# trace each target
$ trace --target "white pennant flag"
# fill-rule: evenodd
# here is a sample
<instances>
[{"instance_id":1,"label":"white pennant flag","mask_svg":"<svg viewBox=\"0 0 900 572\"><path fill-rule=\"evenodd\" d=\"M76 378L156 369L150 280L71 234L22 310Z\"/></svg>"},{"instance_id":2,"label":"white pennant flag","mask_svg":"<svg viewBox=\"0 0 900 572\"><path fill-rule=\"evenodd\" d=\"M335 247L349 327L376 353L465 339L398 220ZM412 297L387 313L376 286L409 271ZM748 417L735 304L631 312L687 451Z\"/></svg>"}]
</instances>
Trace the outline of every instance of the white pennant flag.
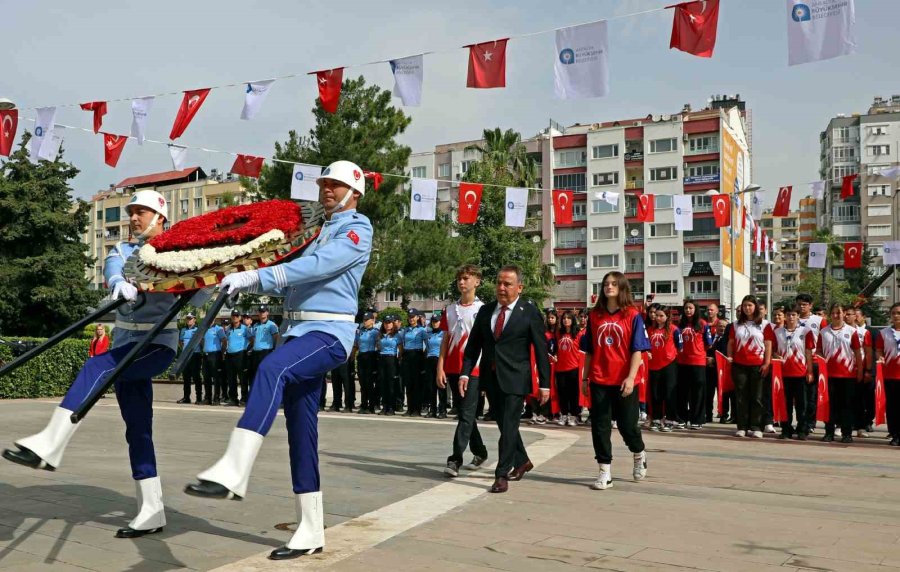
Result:
<instances>
[{"instance_id":1,"label":"white pennant flag","mask_svg":"<svg viewBox=\"0 0 900 572\"><path fill-rule=\"evenodd\" d=\"M885 265L900 265L900 241L885 241L883 248L883 260Z\"/></svg>"},{"instance_id":2,"label":"white pennant flag","mask_svg":"<svg viewBox=\"0 0 900 572\"><path fill-rule=\"evenodd\" d=\"M763 210L763 205L761 192L757 190L754 194L751 200L751 206L752 218L757 221L762 220Z\"/></svg>"},{"instance_id":3,"label":"white pennant flag","mask_svg":"<svg viewBox=\"0 0 900 572\"><path fill-rule=\"evenodd\" d=\"M808 268L825 268L826 262L826 253L827 243L812 243L809 245ZM885 243L885 253L887 254L887 243ZM887 263L886 258L884 263Z\"/></svg>"},{"instance_id":4,"label":"white pennant flag","mask_svg":"<svg viewBox=\"0 0 900 572\"><path fill-rule=\"evenodd\" d=\"M789 66L834 58L855 52L856 44L854 35L855 17L854 0L786 0L788 14Z\"/></svg>"},{"instance_id":5,"label":"white pennant flag","mask_svg":"<svg viewBox=\"0 0 900 572\"><path fill-rule=\"evenodd\" d=\"M437 189L437 181L432 179L421 179L413 178L412 183L410 210L410 220L435 220L436 211Z\"/></svg>"},{"instance_id":6,"label":"white pennant flag","mask_svg":"<svg viewBox=\"0 0 900 572\"><path fill-rule=\"evenodd\" d=\"M36 109L37 117L35 121L35 126L30 143L29 156L31 162L36 164L41 157L41 149L45 142L51 139L55 119L56 107L45 107Z\"/></svg>"},{"instance_id":7,"label":"white pennant flag","mask_svg":"<svg viewBox=\"0 0 900 572\"><path fill-rule=\"evenodd\" d=\"M424 67L423 55L418 55L389 61L394 78L393 96L400 98L404 106L413 107L419 106L421 102Z\"/></svg>"},{"instance_id":8,"label":"white pennant flag","mask_svg":"<svg viewBox=\"0 0 900 572\"><path fill-rule=\"evenodd\" d=\"M814 199L818 200L822 200L824 197L824 192L826 184L826 181L817 181L809 184L810 190Z\"/></svg>"},{"instance_id":9,"label":"white pennant flag","mask_svg":"<svg viewBox=\"0 0 900 572\"><path fill-rule=\"evenodd\" d=\"M173 170L180 170L185 169L187 148L172 144L167 144L173 165Z\"/></svg>"},{"instance_id":10,"label":"white pennant flag","mask_svg":"<svg viewBox=\"0 0 900 572\"><path fill-rule=\"evenodd\" d=\"M673 195L674 217L674 221L675 229L681 231L688 231L693 230L693 213L692 200L691 196L685 195Z\"/></svg>"},{"instance_id":11,"label":"white pennant flag","mask_svg":"<svg viewBox=\"0 0 900 572\"><path fill-rule=\"evenodd\" d=\"M773 254L777 254L778 252L778 246L777 241L773 240L772 240L770 244L771 244L772 252Z\"/></svg>"},{"instance_id":12,"label":"white pennant flag","mask_svg":"<svg viewBox=\"0 0 900 572\"><path fill-rule=\"evenodd\" d=\"M59 155L63 139L60 131L65 128L64 127L54 123L54 127L46 137L38 153L38 157L52 162L56 160Z\"/></svg>"},{"instance_id":13,"label":"white pennant flag","mask_svg":"<svg viewBox=\"0 0 900 572\"><path fill-rule=\"evenodd\" d=\"M512 227L525 227L527 203L528 189L522 188L507 187L505 197L505 225Z\"/></svg>"},{"instance_id":14,"label":"white pennant flag","mask_svg":"<svg viewBox=\"0 0 900 572\"><path fill-rule=\"evenodd\" d=\"M764 240L765 244L764 247L765 257L764 259L766 263L770 263L770 249L773 243L773 242L768 236L764 236Z\"/></svg>"},{"instance_id":15,"label":"white pennant flag","mask_svg":"<svg viewBox=\"0 0 900 572\"><path fill-rule=\"evenodd\" d=\"M609 93L608 45L607 21L601 21L556 30L556 51L554 63L555 93L557 98L563 99L589 98L605 96Z\"/></svg>"},{"instance_id":16,"label":"white pennant flag","mask_svg":"<svg viewBox=\"0 0 900 572\"><path fill-rule=\"evenodd\" d=\"M321 175L322 167L314 165L295 164L293 168L291 187L291 199L310 201L318 201L319 197L319 188L316 181Z\"/></svg>"},{"instance_id":17,"label":"white pennant flag","mask_svg":"<svg viewBox=\"0 0 900 572\"><path fill-rule=\"evenodd\" d=\"M271 87L275 80L269 80L247 83L245 87L245 100L241 115L241 120L250 120L256 115L266 98Z\"/></svg>"},{"instance_id":18,"label":"white pennant flag","mask_svg":"<svg viewBox=\"0 0 900 572\"><path fill-rule=\"evenodd\" d=\"M131 135L136 138L139 145L142 145L146 137L146 125L148 117L154 101L154 96L133 99L131 103L133 118L131 129Z\"/></svg>"},{"instance_id":19,"label":"white pennant flag","mask_svg":"<svg viewBox=\"0 0 900 572\"><path fill-rule=\"evenodd\" d=\"M761 255L763 238L761 226L757 225L754 230L755 234L755 254L757 257Z\"/></svg>"},{"instance_id":20,"label":"white pennant flag","mask_svg":"<svg viewBox=\"0 0 900 572\"><path fill-rule=\"evenodd\" d=\"M900 177L900 166L891 166L893 167L888 167L881 170L876 173L879 176L894 179Z\"/></svg>"},{"instance_id":21,"label":"white pennant flag","mask_svg":"<svg viewBox=\"0 0 900 572\"><path fill-rule=\"evenodd\" d=\"M603 191L601 192L595 192L595 198L603 201L613 206L618 206L619 198L619 193L607 191Z\"/></svg>"}]
</instances>

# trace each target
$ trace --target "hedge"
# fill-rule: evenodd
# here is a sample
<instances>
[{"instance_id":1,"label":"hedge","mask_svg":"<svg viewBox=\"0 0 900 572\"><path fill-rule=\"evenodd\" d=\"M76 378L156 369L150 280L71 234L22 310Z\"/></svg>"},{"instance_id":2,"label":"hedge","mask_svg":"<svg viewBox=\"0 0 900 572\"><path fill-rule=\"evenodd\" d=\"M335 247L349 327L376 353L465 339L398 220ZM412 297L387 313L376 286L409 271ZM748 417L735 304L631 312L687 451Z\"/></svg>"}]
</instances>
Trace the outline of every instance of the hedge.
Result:
<instances>
[{"instance_id":1,"label":"hedge","mask_svg":"<svg viewBox=\"0 0 900 572\"><path fill-rule=\"evenodd\" d=\"M56 346L33 359L13 372L0 378L0 399L52 397L61 396L65 394L88 357L90 341L82 339L66 339ZM0 345L0 361L7 362L13 360L12 351L8 346ZM45 338L26 338L22 339L43 342Z\"/></svg>"}]
</instances>

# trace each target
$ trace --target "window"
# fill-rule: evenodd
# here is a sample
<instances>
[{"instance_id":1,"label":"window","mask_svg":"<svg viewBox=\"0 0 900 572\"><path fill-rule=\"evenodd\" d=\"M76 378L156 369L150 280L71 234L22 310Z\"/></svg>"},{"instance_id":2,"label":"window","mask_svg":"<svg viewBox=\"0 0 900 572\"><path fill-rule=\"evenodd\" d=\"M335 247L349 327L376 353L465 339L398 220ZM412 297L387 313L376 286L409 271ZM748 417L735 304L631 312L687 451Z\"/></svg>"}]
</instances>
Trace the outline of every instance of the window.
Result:
<instances>
[{"instance_id":1,"label":"window","mask_svg":"<svg viewBox=\"0 0 900 572\"><path fill-rule=\"evenodd\" d=\"M833 167L833 179L837 181L843 178L842 177L858 173L858 169L857 165L847 165L845 166L837 166Z\"/></svg>"},{"instance_id":2,"label":"window","mask_svg":"<svg viewBox=\"0 0 900 572\"><path fill-rule=\"evenodd\" d=\"M103 221L103 210L99 208L97 210L97 221Z\"/></svg>"},{"instance_id":3,"label":"window","mask_svg":"<svg viewBox=\"0 0 900 572\"><path fill-rule=\"evenodd\" d=\"M574 167L586 165L586 151L582 150L565 150L556 152L556 167Z\"/></svg>"},{"instance_id":4,"label":"window","mask_svg":"<svg viewBox=\"0 0 900 572\"><path fill-rule=\"evenodd\" d=\"M867 215L871 217L880 216L891 216L891 205L871 205L867 207Z\"/></svg>"},{"instance_id":5,"label":"window","mask_svg":"<svg viewBox=\"0 0 900 572\"><path fill-rule=\"evenodd\" d=\"M650 281L650 292L654 294L678 294L678 281Z\"/></svg>"},{"instance_id":6,"label":"window","mask_svg":"<svg viewBox=\"0 0 900 572\"><path fill-rule=\"evenodd\" d=\"M651 182L668 181L675 180L677 177L677 167L664 167L660 168L650 169L650 178Z\"/></svg>"},{"instance_id":7,"label":"window","mask_svg":"<svg viewBox=\"0 0 900 572\"><path fill-rule=\"evenodd\" d=\"M704 195L692 195L692 201L693 211L695 212L712 211L712 197Z\"/></svg>"},{"instance_id":8,"label":"window","mask_svg":"<svg viewBox=\"0 0 900 572\"><path fill-rule=\"evenodd\" d=\"M875 156L890 155L890 145L871 145L867 147L867 151L869 156Z\"/></svg>"},{"instance_id":9,"label":"window","mask_svg":"<svg viewBox=\"0 0 900 572\"><path fill-rule=\"evenodd\" d=\"M422 166L412 167L412 177L417 178L426 178L426 167Z\"/></svg>"},{"instance_id":10,"label":"window","mask_svg":"<svg viewBox=\"0 0 900 572\"><path fill-rule=\"evenodd\" d=\"M189 204L189 200L187 199L183 199L179 201L180 205L181 214L187 214L188 212Z\"/></svg>"},{"instance_id":11,"label":"window","mask_svg":"<svg viewBox=\"0 0 900 572\"><path fill-rule=\"evenodd\" d=\"M594 173L592 180L593 186L601 186L614 185L618 184L619 178L619 172L608 172L606 173Z\"/></svg>"},{"instance_id":12,"label":"window","mask_svg":"<svg viewBox=\"0 0 900 572\"><path fill-rule=\"evenodd\" d=\"M411 301L418 302L424 301L425 299L424 295L418 294L412 294L411 299Z\"/></svg>"},{"instance_id":13,"label":"window","mask_svg":"<svg viewBox=\"0 0 900 572\"><path fill-rule=\"evenodd\" d=\"M573 275L586 274L586 258L583 256L561 256L556 258L556 264L557 268L556 273L558 275Z\"/></svg>"},{"instance_id":14,"label":"window","mask_svg":"<svg viewBox=\"0 0 900 572\"><path fill-rule=\"evenodd\" d=\"M105 209L105 222L118 222L120 219L120 207L110 207Z\"/></svg>"},{"instance_id":15,"label":"window","mask_svg":"<svg viewBox=\"0 0 900 572\"><path fill-rule=\"evenodd\" d=\"M868 185L867 190L868 196L872 197L877 196L890 196L890 185Z\"/></svg>"},{"instance_id":16,"label":"window","mask_svg":"<svg viewBox=\"0 0 900 572\"><path fill-rule=\"evenodd\" d=\"M720 253L718 248L706 249L690 250L686 252L686 257L689 262L716 262L720 260Z\"/></svg>"},{"instance_id":17,"label":"window","mask_svg":"<svg viewBox=\"0 0 900 572\"><path fill-rule=\"evenodd\" d=\"M709 295L713 294L717 295L719 291L719 284L718 280L700 280L698 281L693 281L689 283L689 290L691 295Z\"/></svg>"},{"instance_id":18,"label":"window","mask_svg":"<svg viewBox=\"0 0 900 572\"><path fill-rule=\"evenodd\" d=\"M460 162L460 172L463 174L467 173L468 171L471 167L477 161L473 160L465 160Z\"/></svg>"},{"instance_id":19,"label":"window","mask_svg":"<svg viewBox=\"0 0 900 572\"><path fill-rule=\"evenodd\" d=\"M573 221L579 221L586 220L587 216L587 207L585 202L576 202L572 204Z\"/></svg>"},{"instance_id":20,"label":"window","mask_svg":"<svg viewBox=\"0 0 900 572\"><path fill-rule=\"evenodd\" d=\"M855 147L836 147L833 151L833 155L835 160L855 160Z\"/></svg>"},{"instance_id":21,"label":"window","mask_svg":"<svg viewBox=\"0 0 900 572\"><path fill-rule=\"evenodd\" d=\"M849 204L833 204L833 222L837 223L856 222L860 221L860 209L859 205Z\"/></svg>"},{"instance_id":22,"label":"window","mask_svg":"<svg viewBox=\"0 0 900 572\"><path fill-rule=\"evenodd\" d=\"M439 165L438 170L438 176L442 178L449 178L451 175L451 163L444 163Z\"/></svg>"},{"instance_id":23,"label":"window","mask_svg":"<svg viewBox=\"0 0 900 572\"><path fill-rule=\"evenodd\" d=\"M689 166L687 170L686 176L691 177L695 177L713 175L719 175L719 168L718 164L695 164Z\"/></svg>"},{"instance_id":24,"label":"window","mask_svg":"<svg viewBox=\"0 0 900 572\"><path fill-rule=\"evenodd\" d=\"M591 229L592 235L591 241L614 240L618 240L619 236L619 226L607 226L605 227L594 227Z\"/></svg>"},{"instance_id":25,"label":"window","mask_svg":"<svg viewBox=\"0 0 900 572\"><path fill-rule=\"evenodd\" d=\"M556 230L556 248L583 248L586 246L585 235L586 228L562 228Z\"/></svg>"},{"instance_id":26,"label":"window","mask_svg":"<svg viewBox=\"0 0 900 572\"><path fill-rule=\"evenodd\" d=\"M616 144L612 144L608 145L592 146L592 159L598 159L611 158L618 157L619 153L619 146Z\"/></svg>"},{"instance_id":27,"label":"window","mask_svg":"<svg viewBox=\"0 0 900 572\"><path fill-rule=\"evenodd\" d=\"M869 236L876 236L887 237L891 236L891 224L886 224L884 225L868 225L867 230Z\"/></svg>"},{"instance_id":28,"label":"window","mask_svg":"<svg viewBox=\"0 0 900 572\"><path fill-rule=\"evenodd\" d=\"M592 214L598 214L613 213L618 212L618 205L612 205L603 200L596 199L591 201L591 210Z\"/></svg>"},{"instance_id":29,"label":"window","mask_svg":"<svg viewBox=\"0 0 900 572\"><path fill-rule=\"evenodd\" d=\"M839 142L846 142L850 140L850 127L840 127L835 130L836 137Z\"/></svg>"},{"instance_id":30,"label":"window","mask_svg":"<svg viewBox=\"0 0 900 572\"><path fill-rule=\"evenodd\" d=\"M674 251L669 252L650 252L650 266L663 266L676 265L678 262L678 253Z\"/></svg>"},{"instance_id":31,"label":"window","mask_svg":"<svg viewBox=\"0 0 900 572\"><path fill-rule=\"evenodd\" d=\"M400 300L400 296L395 292L385 292L385 302L393 303L401 301Z\"/></svg>"},{"instance_id":32,"label":"window","mask_svg":"<svg viewBox=\"0 0 900 572\"><path fill-rule=\"evenodd\" d=\"M202 208L202 198L195 198L194 201L194 206L195 214L200 214L200 212Z\"/></svg>"},{"instance_id":33,"label":"window","mask_svg":"<svg viewBox=\"0 0 900 572\"><path fill-rule=\"evenodd\" d=\"M672 152L677 150L677 138L666 138L664 139L650 140L650 153Z\"/></svg>"},{"instance_id":34,"label":"window","mask_svg":"<svg viewBox=\"0 0 900 572\"><path fill-rule=\"evenodd\" d=\"M698 154L718 152L719 148L718 136L704 136L702 137L693 138L689 140L689 153Z\"/></svg>"},{"instance_id":35,"label":"window","mask_svg":"<svg viewBox=\"0 0 900 572\"><path fill-rule=\"evenodd\" d=\"M711 240L718 239L720 235L719 229L715 226L715 222L713 218L695 218L693 222L693 229L682 233L685 241L698 240Z\"/></svg>"},{"instance_id":36,"label":"window","mask_svg":"<svg viewBox=\"0 0 900 572\"><path fill-rule=\"evenodd\" d=\"M673 209L673 202L672 195L656 195L655 202L655 210Z\"/></svg>"},{"instance_id":37,"label":"window","mask_svg":"<svg viewBox=\"0 0 900 572\"><path fill-rule=\"evenodd\" d=\"M888 126L870 126L868 129L870 135L886 135L888 132Z\"/></svg>"},{"instance_id":38,"label":"window","mask_svg":"<svg viewBox=\"0 0 900 572\"><path fill-rule=\"evenodd\" d=\"M596 255L592 256L592 268L618 268L619 264L619 254L609 254L607 255Z\"/></svg>"},{"instance_id":39,"label":"window","mask_svg":"<svg viewBox=\"0 0 900 572\"><path fill-rule=\"evenodd\" d=\"M553 189L566 189L578 193L584 193L586 190L586 173L576 173L574 174L570 174L554 175L553 180Z\"/></svg>"},{"instance_id":40,"label":"window","mask_svg":"<svg viewBox=\"0 0 900 572\"><path fill-rule=\"evenodd\" d=\"M676 233L674 223L659 223L655 224L650 224L650 238L672 237L676 236Z\"/></svg>"}]
</instances>

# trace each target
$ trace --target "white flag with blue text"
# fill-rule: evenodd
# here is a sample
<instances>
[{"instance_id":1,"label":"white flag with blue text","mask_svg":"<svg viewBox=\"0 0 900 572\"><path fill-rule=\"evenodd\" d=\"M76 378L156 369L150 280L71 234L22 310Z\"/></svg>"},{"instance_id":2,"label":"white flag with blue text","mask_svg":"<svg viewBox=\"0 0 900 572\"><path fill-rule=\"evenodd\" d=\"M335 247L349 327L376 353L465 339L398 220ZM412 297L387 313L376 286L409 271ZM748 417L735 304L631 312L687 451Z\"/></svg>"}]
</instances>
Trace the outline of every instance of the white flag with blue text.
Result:
<instances>
[{"instance_id":1,"label":"white flag with blue text","mask_svg":"<svg viewBox=\"0 0 900 572\"><path fill-rule=\"evenodd\" d=\"M688 195L673 195L674 217L674 221L675 229L679 231L688 231L693 230L693 220L692 197Z\"/></svg>"},{"instance_id":2,"label":"white flag with blue text","mask_svg":"<svg viewBox=\"0 0 900 572\"><path fill-rule=\"evenodd\" d=\"M883 260L886 265L900 265L900 241L885 241L883 247Z\"/></svg>"},{"instance_id":3,"label":"white flag with blue text","mask_svg":"<svg viewBox=\"0 0 900 572\"><path fill-rule=\"evenodd\" d=\"M146 127L147 120L154 101L153 96L139 98L133 99L131 103L133 118L131 129L131 135L136 138L138 144L142 145L145 139Z\"/></svg>"},{"instance_id":4,"label":"white flag with blue text","mask_svg":"<svg viewBox=\"0 0 900 572\"><path fill-rule=\"evenodd\" d=\"M809 268L825 268L826 264L826 253L827 243L810 243L809 247L808 264L807 264ZM889 264L887 260L887 251L888 253L887 243L885 243L885 263Z\"/></svg>"},{"instance_id":5,"label":"white flag with blue text","mask_svg":"<svg viewBox=\"0 0 900 572\"><path fill-rule=\"evenodd\" d=\"M606 96L609 92L608 43L607 24L606 20L556 30L556 52L554 62L555 96L560 99L592 98Z\"/></svg>"},{"instance_id":6,"label":"white flag with blue text","mask_svg":"<svg viewBox=\"0 0 900 572\"><path fill-rule=\"evenodd\" d=\"M786 0L789 50L789 66L830 59L854 53L856 46L854 34L855 18L854 0Z\"/></svg>"},{"instance_id":7,"label":"white flag with blue text","mask_svg":"<svg viewBox=\"0 0 900 572\"><path fill-rule=\"evenodd\" d=\"M424 59L422 55L418 55L389 61L394 78L393 96L400 98L404 106L413 107L419 106L421 102L423 78Z\"/></svg>"},{"instance_id":8,"label":"white flag with blue text","mask_svg":"<svg viewBox=\"0 0 900 572\"><path fill-rule=\"evenodd\" d=\"M266 98L275 80L266 80L264 81L250 82L245 85L245 100L240 119L244 120L250 120L256 115Z\"/></svg>"},{"instance_id":9,"label":"white flag with blue text","mask_svg":"<svg viewBox=\"0 0 900 572\"><path fill-rule=\"evenodd\" d=\"M291 199L297 200L314 201L318 201L319 197L319 188L316 181L321 175L322 168L320 166L301 164L295 164L293 168L291 187Z\"/></svg>"},{"instance_id":10,"label":"white flag with blue text","mask_svg":"<svg viewBox=\"0 0 900 572\"><path fill-rule=\"evenodd\" d=\"M525 227L528 192L528 188L523 188L507 187L505 197L505 225L512 227Z\"/></svg>"},{"instance_id":11,"label":"white flag with blue text","mask_svg":"<svg viewBox=\"0 0 900 572\"><path fill-rule=\"evenodd\" d=\"M37 163L39 158L43 158L41 154L41 148L47 140L51 140L50 136L52 133L55 119L56 107L44 107L36 109L37 117L35 121L35 126L30 143L29 152L29 157L32 163Z\"/></svg>"},{"instance_id":12,"label":"white flag with blue text","mask_svg":"<svg viewBox=\"0 0 900 572\"><path fill-rule=\"evenodd\" d=\"M437 188L437 181L432 179L422 179L414 178L411 180L412 186L411 194L410 217L411 220L435 220L436 212Z\"/></svg>"}]
</instances>

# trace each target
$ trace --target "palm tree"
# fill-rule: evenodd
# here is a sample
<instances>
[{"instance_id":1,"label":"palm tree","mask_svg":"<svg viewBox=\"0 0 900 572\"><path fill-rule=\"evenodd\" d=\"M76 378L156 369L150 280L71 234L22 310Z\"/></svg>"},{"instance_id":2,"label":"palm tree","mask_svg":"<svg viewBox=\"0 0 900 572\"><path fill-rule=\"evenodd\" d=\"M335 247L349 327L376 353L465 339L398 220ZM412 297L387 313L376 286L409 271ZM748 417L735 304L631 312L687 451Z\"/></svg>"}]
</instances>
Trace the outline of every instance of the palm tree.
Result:
<instances>
[{"instance_id":1,"label":"palm tree","mask_svg":"<svg viewBox=\"0 0 900 572\"><path fill-rule=\"evenodd\" d=\"M830 274L832 266L832 261L839 259L843 256L843 246L832 233L829 229L817 229L814 233L812 243L826 243L826 262L825 266L822 270L821 298L823 307L827 307L827 298L826 277ZM803 248L807 253L807 259L809 246L808 245Z\"/></svg>"},{"instance_id":2,"label":"palm tree","mask_svg":"<svg viewBox=\"0 0 900 572\"><path fill-rule=\"evenodd\" d=\"M501 132L500 127L483 131L484 145L475 145L467 146L465 150L474 150L480 152L482 159L482 168L485 168L500 179L502 174L512 175L515 185L530 187L534 187L537 179L537 172L535 160L528 155L519 133L511 129Z\"/></svg>"}]
</instances>

